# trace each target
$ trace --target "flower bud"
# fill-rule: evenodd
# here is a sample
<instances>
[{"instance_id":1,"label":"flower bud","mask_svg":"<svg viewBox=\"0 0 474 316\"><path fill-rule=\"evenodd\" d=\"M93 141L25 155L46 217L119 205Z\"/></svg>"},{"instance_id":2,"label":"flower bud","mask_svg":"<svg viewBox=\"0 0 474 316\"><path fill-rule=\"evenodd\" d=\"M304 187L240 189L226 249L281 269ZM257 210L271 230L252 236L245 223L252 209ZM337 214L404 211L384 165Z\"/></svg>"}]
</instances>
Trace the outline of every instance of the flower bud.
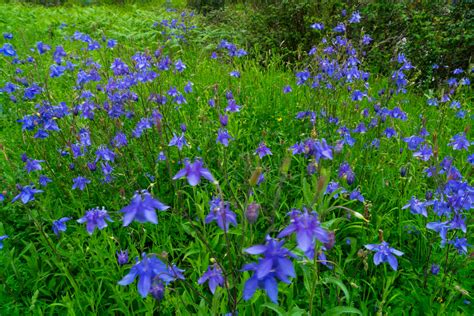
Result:
<instances>
[{"instance_id":1,"label":"flower bud","mask_svg":"<svg viewBox=\"0 0 474 316\"><path fill-rule=\"evenodd\" d=\"M245 216L249 223L252 224L256 222L258 218L259 213L260 205L254 202L250 203L252 204L249 204L245 212Z\"/></svg>"}]
</instances>

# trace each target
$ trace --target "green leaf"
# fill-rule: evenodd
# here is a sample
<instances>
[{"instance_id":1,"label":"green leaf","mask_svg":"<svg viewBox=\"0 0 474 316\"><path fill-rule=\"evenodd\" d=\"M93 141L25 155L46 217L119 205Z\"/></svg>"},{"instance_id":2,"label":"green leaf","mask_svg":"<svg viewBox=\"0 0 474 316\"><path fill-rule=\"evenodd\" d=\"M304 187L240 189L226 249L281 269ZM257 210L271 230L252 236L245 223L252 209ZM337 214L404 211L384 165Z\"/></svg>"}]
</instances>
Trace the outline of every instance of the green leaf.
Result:
<instances>
[{"instance_id":1,"label":"green leaf","mask_svg":"<svg viewBox=\"0 0 474 316\"><path fill-rule=\"evenodd\" d=\"M329 316L347 314L355 314L362 315L362 312L358 309L353 307L345 306L339 306L332 308L321 315L324 316Z\"/></svg>"}]
</instances>

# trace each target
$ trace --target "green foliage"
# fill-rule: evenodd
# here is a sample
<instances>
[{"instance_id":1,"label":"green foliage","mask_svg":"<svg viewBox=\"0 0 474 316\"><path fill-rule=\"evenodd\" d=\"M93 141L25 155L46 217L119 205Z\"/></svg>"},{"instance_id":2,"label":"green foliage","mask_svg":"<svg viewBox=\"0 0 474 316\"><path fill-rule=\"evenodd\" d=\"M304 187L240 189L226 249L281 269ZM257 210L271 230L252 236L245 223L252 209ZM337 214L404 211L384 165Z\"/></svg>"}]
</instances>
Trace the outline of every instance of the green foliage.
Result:
<instances>
[{"instance_id":1,"label":"green foliage","mask_svg":"<svg viewBox=\"0 0 474 316\"><path fill-rule=\"evenodd\" d=\"M362 110L374 106L367 98L354 104L349 91L315 90L307 86L295 86L293 73L282 66L288 61L309 62L305 52L320 36L307 27L320 17L328 26L344 6L354 6L333 1L317 3L310 1L266 1L267 12L262 11L262 1L248 1L256 11L251 14L226 9L207 12L204 1L193 3L207 13L206 17L197 16L198 28L186 35L186 41L167 39L153 23L177 17L167 10L168 2L147 6L133 5L47 8L22 4L0 5L0 30L16 34L13 42L18 51L26 52L40 40L54 46L62 44L68 52L99 61L106 75L114 58L119 57L132 66L131 56L143 50L151 54L160 48L173 59L182 59L188 66L182 75L163 73L148 91L137 88L136 117L143 117L150 109L149 92L165 94L170 86L182 87L188 80L194 83L194 92L186 96L188 103L176 108L173 103L160 107L166 121L164 138L155 126L144 139L130 139L130 151L116 149L118 160L113 184L104 184L97 174L88 174L92 182L86 191L71 190L72 180L77 174L69 170L68 162L58 155L58 149L77 139L77 129L90 125L94 142L106 143L120 127L132 129L136 121L112 122L105 113L99 113L93 122L77 117L61 122L62 133L52 140L35 140L31 131L22 132L18 119L37 111L36 102L20 99L14 104L5 93L0 94L0 189L6 198L0 209L0 235L9 234L0 253L0 315L47 314L110 314L219 315L230 312L233 291L237 292L238 315L283 315L472 314L472 306L464 303L465 299L471 300L474 286L472 257L456 255L451 246L440 248L437 234L426 228L426 219L400 208L413 196L421 196L436 186L437 178L426 178L423 172L430 164L413 158L401 137L417 134L422 125L432 133L426 140L437 149L436 163L446 155L452 155L465 178L472 183L473 169L466 161L466 152L454 151L447 144L453 135L466 131L469 140L473 140L469 119L473 97L471 87L460 87L457 96L466 112L466 119L461 120L447 102L435 107L426 106L426 97L443 96L441 90L423 91L409 85L407 93L377 99L385 108L401 107L409 117L408 121L388 119L375 129L359 134L353 147L348 146L331 161L321 160L314 175L308 175L306 159L301 155L289 155L289 147L305 138L326 138L330 143L339 139L339 126L355 127L355 123L363 119ZM324 228L335 232L335 246L326 254L334 269L304 258L292 236L285 245L300 256L295 262L296 275L291 284L279 284L279 305L271 304L264 291L259 290L249 302L242 300L242 290L251 273L239 271L244 264L257 259L242 252L249 246L262 243L266 235L276 236L289 222L288 211L305 206L316 210ZM142 299L137 292L136 282L126 287L116 285L133 265L118 266L115 251L128 248L132 260L143 252L154 253L186 270L186 280L168 285L164 300ZM218 193L216 187L206 182L195 188L171 179L181 166L177 162L185 157L201 156L218 180L240 224L225 234L213 224L205 225L204 220L209 211L209 200ZM48 77L51 60L36 54L38 64L12 64L0 56L0 88L7 81L15 81L17 66L36 81L48 78L47 96L56 104L62 101L75 106L80 92L74 88L76 77L69 74L53 79ZM454 42L461 47L448 60L463 67L468 29L459 37L441 39L429 36L440 26L455 30L466 22L446 26L451 17L430 26L425 6L412 8L409 34L420 28L420 44L425 43L441 57ZM159 225L133 223L124 229L118 211L128 203L135 190L146 188L173 208L159 214ZM17 184L37 183L37 175L27 173L20 157L23 152L34 158L47 160L43 171L55 179L31 204L9 203L18 192ZM82 225L71 221L66 232L58 239L51 230L52 221L64 216L79 218L88 208L104 205L117 221L89 236ZM375 96L380 89L391 89L391 81L382 74L391 72L394 39L372 48L365 62L381 71L370 78L368 92ZM389 17L409 10L394 2L369 2L370 12L364 26L379 43L401 29L376 22L377 14L389 24ZM376 266L364 245L376 242L380 229L393 246L406 252L399 260L400 270L393 271L385 265ZM356 182L346 188L362 190L366 202L352 201L340 191L325 194L329 181L337 179L339 164L349 160L356 174ZM243 110L229 120L228 130L235 139L227 149L216 143L218 116L226 105L226 94L231 89ZM229 289L219 287L214 295L197 281L209 264L218 261L238 277L228 276ZM254 58L210 60L209 56L223 38L248 43ZM77 30L100 40L104 36L118 40L119 44L114 50L86 52L79 43L63 41ZM338 126L318 118L314 124L293 119L297 112L309 110L332 114L341 120ZM191 147L179 151L167 146L171 132L179 133L179 123L187 124L186 134ZM387 127L394 127L400 135L392 139L382 138L379 150L373 150L369 143ZM262 205L258 219L253 225L245 220L245 209L252 201ZM259 159L253 153L262 140L272 149L273 155ZM412 43L402 49L422 61L422 67L428 67L435 59L423 62L423 57ZM429 275L429 264L448 262L439 276ZM83 163L95 156L92 151L75 161L80 172L87 172ZM162 149L167 152L168 162L159 163L154 160ZM264 172L266 180L259 186L251 178ZM241 79L228 77L233 69L241 72ZM295 90L285 95L281 88L288 84ZM210 108L207 101L216 98L217 108ZM407 167L407 175L400 176L400 167ZM223 3L205 2L216 9ZM473 231L471 216L468 220L468 231ZM422 79L421 69L414 73Z\"/></svg>"}]
</instances>

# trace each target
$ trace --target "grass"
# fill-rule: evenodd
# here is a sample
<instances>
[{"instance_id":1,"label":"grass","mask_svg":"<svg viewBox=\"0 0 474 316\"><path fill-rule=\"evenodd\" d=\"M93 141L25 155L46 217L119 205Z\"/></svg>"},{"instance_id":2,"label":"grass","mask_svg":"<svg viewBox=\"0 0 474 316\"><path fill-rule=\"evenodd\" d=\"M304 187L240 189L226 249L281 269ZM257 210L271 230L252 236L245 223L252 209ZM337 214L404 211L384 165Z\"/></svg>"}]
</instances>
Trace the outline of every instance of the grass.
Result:
<instances>
[{"instance_id":1,"label":"grass","mask_svg":"<svg viewBox=\"0 0 474 316\"><path fill-rule=\"evenodd\" d=\"M430 166L438 166L445 156L451 156L466 185L472 185L473 167L467 160L472 150L452 150L451 137L463 132L472 141L472 88L459 85L451 98L459 101L466 115L459 119L448 101L436 107L427 106L427 98L440 97L449 90L418 91L408 83L407 93L387 93L395 87L390 79L372 73L366 89L364 80L351 83L352 90L366 91L373 98L354 103L345 83L332 90L295 85L294 73L304 69L288 70L277 56L269 56L265 69L249 58L229 58L223 50L217 60L209 58L221 40L238 37L234 30L219 30L202 24L200 16L184 18L187 26L198 25L181 32L152 24L179 17L180 11L166 10L165 3L141 5L44 8L19 4L0 4L0 30L15 34L11 42L21 59L34 56L34 63L12 64L9 57L0 56L0 87L18 77L25 77L29 84L36 82L45 90L33 100L22 99L22 88L14 94L18 101L13 103L7 93L0 93L0 132L3 203L1 208L0 235L9 235L0 254L0 310L5 314L193 314L204 315L237 312L243 315L277 314L282 315L326 314L472 314L472 254L459 254L451 243L441 248L439 234L426 228L426 224L440 219L429 206L428 219L401 208L414 196L424 202L426 192L446 187L446 174L427 178L423 171ZM173 61L182 60L187 67L183 72L158 70L159 76L151 82L137 84L128 88L137 95L123 103L126 111L134 111L134 117L113 119L101 108L94 110L94 120L82 117L81 112L55 120L61 130L44 139L33 138L36 131L23 131L18 120L38 112L41 99L55 105L65 101L70 110L83 102L82 91L91 90L96 106L114 98L98 90L94 81L76 89L77 69L92 70L87 58L99 63L102 88L113 76L109 65L119 57L133 69L132 56L141 51L151 56L159 49ZM336 234L334 247L325 252L332 269L304 255L293 236L287 236L285 246L300 256L292 261L297 273L290 284L279 284L278 306L272 302L261 289L249 300L243 300L244 285L253 273L240 271L244 263L257 262L257 256L243 252L247 247L264 243L267 235L274 237L291 222L287 214L292 208L317 210L323 228ZM164 298L140 297L135 283L123 287L116 283L129 272L137 255L156 253L161 260L185 270L185 280L177 280L167 285ZM325 140L334 147L343 137L342 125L352 130L362 121L368 126L373 117L380 121L365 133L351 133L355 145L344 145L339 153L333 148L333 159L321 159L315 165L315 158L291 154L289 147L306 139ZM122 227L122 208L129 204L135 191L145 189L171 208L158 214L158 224L133 222L129 227ZM189 186L185 180L172 180L186 158L200 157L220 184L216 185L204 179L198 186ZM228 201L239 223L225 232L214 223L204 223L213 195ZM372 254L363 247L383 240L403 252L396 272L386 263L375 267ZM88 209L105 206L114 222L89 236L83 225L76 222ZM431 134L423 141L435 151L427 162L415 158L402 138L419 133L422 126ZM229 114L228 132L233 138L227 148L216 142L220 114L224 114L229 90L242 110ZM214 261L224 267L226 284L211 295L207 286L196 282ZM77 68L57 78L49 78L55 46L62 45ZM111 183L104 183L103 160L98 162L96 172L86 166L95 160L98 145L110 146L115 154ZM159 105L149 100L151 93L165 95L172 86L181 91L190 80L193 92L183 93L188 103ZM83 155L73 159L71 145L78 142L81 128L90 130L92 146ZM44 191L29 203L11 202L22 186L33 183ZM164 117L136 139L131 135L141 118L150 117L155 109ZM88 34L105 47L89 52L85 42L66 40L77 31ZM467 234L459 229L449 230L448 240L465 236L472 245L472 216L468 207L465 211ZM407 121L389 117L383 122L376 106L389 109L399 106L407 115ZM174 133L179 135L184 122L188 144L181 151L168 145ZM58 239L51 229L52 222L64 216L73 218ZM42 161L42 170L26 173L21 154ZM348 162L356 176L352 184L337 176L341 163ZM261 207L257 222L248 222L244 212L253 201ZM114 149L109 142L120 131L127 133L128 146ZM319 115L315 123L294 118L299 111L314 111ZM329 181L337 181L349 192L324 194ZM91 181L83 191L71 189L75 177L85 176ZM43 55L28 50L41 40L53 48ZM127 248L131 259L125 266L118 265L116 252ZM253 153L263 141L273 153L261 159ZM348 193L357 188L365 196L365 202L351 200ZM101 36L118 40L117 47L106 49ZM53 179L44 189L37 184L41 173ZM429 273L432 263L442 266L439 275ZM388 139L383 132L390 126L398 135ZM316 72L316 63L308 58L309 69ZM370 145L376 137L381 141L378 149ZM166 39L172 31L184 37ZM240 79L228 75L234 70L240 71ZM282 93L285 85L292 86L292 93ZM256 178L263 173L265 180L257 186ZM162 150L167 161L156 160ZM68 156L59 156L58 150L70 152ZM216 107L209 107L209 99L215 99ZM338 117L339 124L331 123L330 117ZM316 254L324 245L316 242ZM368 108L368 117L362 116L363 108ZM379 97L378 91L384 88L387 92ZM308 167L316 171L308 175Z\"/></svg>"}]
</instances>

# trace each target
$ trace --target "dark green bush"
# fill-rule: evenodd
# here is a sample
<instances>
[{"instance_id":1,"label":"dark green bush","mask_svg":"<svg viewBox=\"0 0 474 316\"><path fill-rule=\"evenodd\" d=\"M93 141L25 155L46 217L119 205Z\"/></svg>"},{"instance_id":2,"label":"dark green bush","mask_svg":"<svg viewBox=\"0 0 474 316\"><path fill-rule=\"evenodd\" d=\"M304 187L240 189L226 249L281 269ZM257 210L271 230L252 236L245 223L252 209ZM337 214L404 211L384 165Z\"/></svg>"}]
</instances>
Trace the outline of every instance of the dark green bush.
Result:
<instances>
[{"instance_id":1,"label":"dark green bush","mask_svg":"<svg viewBox=\"0 0 474 316\"><path fill-rule=\"evenodd\" d=\"M344 1L336 0L317 1L309 0L272 0L260 1L256 0L236 1L212 0L189 0L188 3L195 8L206 10L208 23L218 25L233 23L237 31L242 33L246 44L250 51L254 48L254 57L267 56L263 54L255 54L256 51L278 53L286 62L297 63L314 44L319 42L321 36L308 26L317 21L323 22L327 27L333 27L340 18L342 10L346 9L348 15L355 10L359 10L363 18L360 24L352 26L350 32L363 32L371 35L374 41L367 54L367 61L372 70L385 74L389 71L392 58L399 52L404 52L417 68L416 75L418 84L432 85L432 64L449 65L449 68L440 67L437 74L438 79L448 77L448 72L456 67L468 68L474 49L474 1L413 1ZM218 11L209 13L213 9Z\"/></svg>"}]
</instances>

